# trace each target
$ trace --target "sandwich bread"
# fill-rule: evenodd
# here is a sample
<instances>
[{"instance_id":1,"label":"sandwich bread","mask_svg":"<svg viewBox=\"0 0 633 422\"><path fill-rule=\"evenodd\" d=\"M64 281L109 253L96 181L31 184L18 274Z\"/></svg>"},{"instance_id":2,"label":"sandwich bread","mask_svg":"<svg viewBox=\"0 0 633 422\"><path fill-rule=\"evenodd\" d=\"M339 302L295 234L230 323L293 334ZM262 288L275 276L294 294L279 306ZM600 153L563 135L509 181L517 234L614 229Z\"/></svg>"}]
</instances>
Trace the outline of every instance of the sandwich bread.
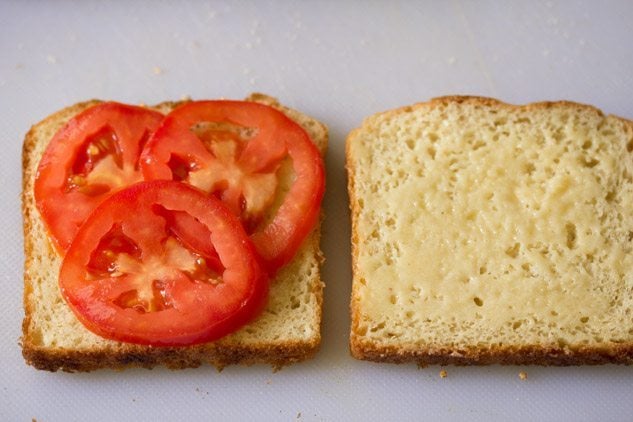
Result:
<instances>
[{"instance_id":1,"label":"sandwich bread","mask_svg":"<svg viewBox=\"0 0 633 422\"><path fill-rule=\"evenodd\" d=\"M633 121L606 115L594 107L568 102L551 102L514 106L493 99L474 97L444 97L371 116L348 136L346 151L352 219L353 272L351 350L355 358L380 362L416 362L420 364L522 364L559 365L633 363Z\"/></svg>"},{"instance_id":2,"label":"sandwich bread","mask_svg":"<svg viewBox=\"0 0 633 422\"><path fill-rule=\"evenodd\" d=\"M103 368L121 369L132 366L150 368L161 364L173 369L199 366L206 362L219 368L232 364L266 363L279 367L310 358L319 348L323 282L320 276L321 253L319 245L320 224L314 228L290 263L278 272L270 282L270 290L267 307L259 317L236 332L212 343L185 347L151 347L119 342L102 338L85 328L74 315L61 296L58 285L58 273L61 260L47 236L46 230L34 203L33 184L39 161L53 135L72 117L99 101L89 101L68 107L50 116L33 126L26 136L23 148L23 191L22 202L25 242L24 303L25 314L21 343L25 360L36 368L52 371L87 371ZM246 100L259 102L279 109L306 130L323 155L327 146L328 132L325 125L299 112L280 105L277 100L262 94L253 94ZM163 103L151 108L164 113L171 111L179 103Z\"/></svg>"}]
</instances>

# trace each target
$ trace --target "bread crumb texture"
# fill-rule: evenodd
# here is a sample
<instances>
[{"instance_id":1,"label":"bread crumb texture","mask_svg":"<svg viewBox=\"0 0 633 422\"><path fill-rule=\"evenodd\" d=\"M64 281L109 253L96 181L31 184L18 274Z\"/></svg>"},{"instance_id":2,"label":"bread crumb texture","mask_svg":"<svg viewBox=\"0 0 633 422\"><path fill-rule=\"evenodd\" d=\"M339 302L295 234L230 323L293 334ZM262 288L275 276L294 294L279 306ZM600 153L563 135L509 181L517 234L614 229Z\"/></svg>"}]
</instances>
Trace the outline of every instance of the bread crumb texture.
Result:
<instances>
[{"instance_id":1,"label":"bread crumb texture","mask_svg":"<svg viewBox=\"0 0 633 422\"><path fill-rule=\"evenodd\" d=\"M398 361L412 359L472 363L492 355L491 361L546 363L582 363L542 359L545 354L562 356L589 349L610 360L625 347L629 356L619 357L630 362L633 336L633 159L633 127L631 122L603 114L595 108L566 102L512 106L489 99L469 97L444 97L422 104L372 116L348 137L347 152L353 227L354 278L352 304L352 350L356 357ZM502 350L529 351L533 357L510 356Z\"/></svg>"}]
</instances>

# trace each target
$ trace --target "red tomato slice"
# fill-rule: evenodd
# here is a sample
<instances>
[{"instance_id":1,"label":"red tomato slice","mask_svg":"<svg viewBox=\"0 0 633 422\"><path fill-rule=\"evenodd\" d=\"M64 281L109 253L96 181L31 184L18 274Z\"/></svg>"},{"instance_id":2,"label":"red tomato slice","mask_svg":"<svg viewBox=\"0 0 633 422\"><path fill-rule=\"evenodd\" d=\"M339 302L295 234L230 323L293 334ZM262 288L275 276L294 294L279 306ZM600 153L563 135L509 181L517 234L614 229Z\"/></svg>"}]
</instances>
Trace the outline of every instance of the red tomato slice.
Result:
<instances>
[{"instance_id":1,"label":"red tomato slice","mask_svg":"<svg viewBox=\"0 0 633 422\"><path fill-rule=\"evenodd\" d=\"M236 218L218 200L182 183L168 181L140 182L112 195L96 208L78 232L62 263L59 282L63 296L79 319L92 331L104 337L121 341L158 346L182 346L212 341L234 331L255 317L263 308L267 297L268 281L258 262L258 258L250 240ZM204 229L221 265L220 269L210 269L199 251L188 247L188 240L180 238L172 226L170 215L185 215Z\"/></svg>"},{"instance_id":2,"label":"red tomato slice","mask_svg":"<svg viewBox=\"0 0 633 422\"><path fill-rule=\"evenodd\" d=\"M269 273L273 273L291 260L299 247L318 219L325 185L323 162L319 152L307 134L301 127L274 108L257 103L238 101L201 101L188 103L171 112L147 143L141 158L141 167L145 178L149 180L162 179L183 181L221 199L242 221Z\"/></svg>"},{"instance_id":3,"label":"red tomato slice","mask_svg":"<svg viewBox=\"0 0 633 422\"><path fill-rule=\"evenodd\" d=\"M114 192L143 179L138 165L140 153L150 134L158 127L164 116L160 113L138 107L111 102L99 104L84 111L69 121L51 140L39 164L34 187L36 204L59 252L63 254L68 248L79 227L95 207Z\"/></svg>"}]
</instances>

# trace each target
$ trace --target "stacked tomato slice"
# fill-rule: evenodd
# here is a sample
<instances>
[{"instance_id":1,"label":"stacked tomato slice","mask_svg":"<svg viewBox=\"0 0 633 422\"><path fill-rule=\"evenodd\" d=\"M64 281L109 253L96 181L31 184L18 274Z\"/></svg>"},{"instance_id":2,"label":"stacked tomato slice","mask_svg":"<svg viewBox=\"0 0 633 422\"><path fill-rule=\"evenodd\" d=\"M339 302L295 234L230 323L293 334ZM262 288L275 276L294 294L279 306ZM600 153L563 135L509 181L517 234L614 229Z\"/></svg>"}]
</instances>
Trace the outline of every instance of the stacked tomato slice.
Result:
<instances>
[{"instance_id":1,"label":"stacked tomato slice","mask_svg":"<svg viewBox=\"0 0 633 422\"><path fill-rule=\"evenodd\" d=\"M160 113L137 107L110 102L100 104L84 111L68 122L51 140L39 164L34 190L36 202L54 243L60 253L68 249L77 231L95 207L115 191L142 180L139 164L139 158L143 147L149 138L162 122L164 116Z\"/></svg>"},{"instance_id":2,"label":"stacked tomato slice","mask_svg":"<svg viewBox=\"0 0 633 422\"><path fill-rule=\"evenodd\" d=\"M281 112L261 104L236 101L201 101L185 103L166 116L143 108L116 103L101 103L76 116L54 136L41 160L34 186L35 201L55 245L63 258L59 282L64 299L87 328L104 337L122 341L160 346L188 345L211 341L234 331L258 315L267 300L268 278L290 261L318 219L324 188L324 172L321 156L306 132Z\"/></svg>"},{"instance_id":3,"label":"stacked tomato slice","mask_svg":"<svg viewBox=\"0 0 633 422\"><path fill-rule=\"evenodd\" d=\"M259 103L232 101L200 101L183 105L169 114L144 149L141 159L143 173L147 179L166 179L183 181L221 199L241 220L247 232L251 236L267 270L272 273L288 262L319 217L320 204L324 189L323 165L320 154L304 130L280 112ZM294 182L283 187L283 173L291 173ZM277 204L280 190L288 191Z\"/></svg>"}]
</instances>

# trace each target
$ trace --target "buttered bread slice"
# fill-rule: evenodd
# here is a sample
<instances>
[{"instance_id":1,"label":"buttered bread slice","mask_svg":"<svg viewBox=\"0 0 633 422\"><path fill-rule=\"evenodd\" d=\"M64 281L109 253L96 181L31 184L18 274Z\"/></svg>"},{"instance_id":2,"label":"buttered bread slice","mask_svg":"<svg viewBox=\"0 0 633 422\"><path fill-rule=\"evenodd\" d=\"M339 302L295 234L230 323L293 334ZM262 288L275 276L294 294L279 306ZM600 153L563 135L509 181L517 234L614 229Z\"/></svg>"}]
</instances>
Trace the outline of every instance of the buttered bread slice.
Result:
<instances>
[{"instance_id":1,"label":"buttered bread slice","mask_svg":"<svg viewBox=\"0 0 633 422\"><path fill-rule=\"evenodd\" d=\"M597 108L568 102L544 103L514 106L491 99L471 97L447 97L371 116L347 138L347 162L352 215L353 274L351 348L354 357L374 361L402 362L409 361L425 364L488 364L492 363L558 365L633 363L633 121L603 114Z\"/></svg>"}]
</instances>

